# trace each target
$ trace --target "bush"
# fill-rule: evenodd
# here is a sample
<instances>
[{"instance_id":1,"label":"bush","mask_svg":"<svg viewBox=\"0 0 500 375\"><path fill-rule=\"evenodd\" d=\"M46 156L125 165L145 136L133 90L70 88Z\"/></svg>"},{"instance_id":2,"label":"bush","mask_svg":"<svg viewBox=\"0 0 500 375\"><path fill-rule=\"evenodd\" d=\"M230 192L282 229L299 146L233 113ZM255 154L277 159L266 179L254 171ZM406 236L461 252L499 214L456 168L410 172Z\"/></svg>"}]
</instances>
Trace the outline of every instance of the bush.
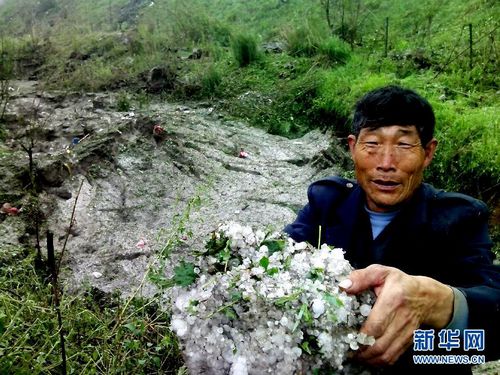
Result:
<instances>
[{"instance_id":1,"label":"bush","mask_svg":"<svg viewBox=\"0 0 500 375\"><path fill-rule=\"evenodd\" d=\"M231 45L234 59L235 59L239 67L244 67L259 59L259 55L257 47L257 42L255 37L251 35L247 34L237 34L232 40Z\"/></svg>"},{"instance_id":2,"label":"bush","mask_svg":"<svg viewBox=\"0 0 500 375\"><path fill-rule=\"evenodd\" d=\"M313 104L313 111L324 116L328 116L333 120L333 124L338 135L345 136L350 130L350 124L348 120L351 116L353 107L357 100L367 92L376 88L392 83L398 83L393 74L382 73L377 74L367 71L367 68L361 57L353 56L353 58L344 66L331 70L323 71L320 85L318 89L318 94Z\"/></svg>"},{"instance_id":3,"label":"bush","mask_svg":"<svg viewBox=\"0 0 500 375\"><path fill-rule=\"evenodd\" d=\"M350 57L350 51L349 47L346 43L335 37L332 37L320 43L318 50L319 54L327 60L327 62L335 64L345 64Z\"/></svg>"},{"instance_id":4,"label":"bush","mask_svg":"<svg viewBox=\"0 0 500 375\"><path fill-rule=\"evenodd\" d=\"M428 170L428 180L439 187L469 194L487 201L491 199L499 199L495 195L495 187L500 179L500 153L498 153L500 136L500 128L495 107L473 108L467 108L455 102L445 102L443 103L432 103L436 113L437 123L436 136L439 142L435 158Z\"/></svg>"},{"instance_id":5,"label":"bush","mask_svg":"<svg viewBox=\"0 0 500 375\"><path fill-rule=\"evenodd\" d=\"M217 90L222 81L222 76L219 70L212 64L204 71L202 77L201 76L202 94L204 96L212 96L217 93Z\"/></svg>"},{"instance_id":6,"label":"bush","mask_svg":"<svg viewBox=\"0 0 500 375\"><path fill-rule=\"evenodd\" d=\"M117 111L122 112L128 112L131 108L132 107L131 102L129 95L125 92L120 92L117 98L116 105L116 107Z\"/></svg>"}]
</instances>

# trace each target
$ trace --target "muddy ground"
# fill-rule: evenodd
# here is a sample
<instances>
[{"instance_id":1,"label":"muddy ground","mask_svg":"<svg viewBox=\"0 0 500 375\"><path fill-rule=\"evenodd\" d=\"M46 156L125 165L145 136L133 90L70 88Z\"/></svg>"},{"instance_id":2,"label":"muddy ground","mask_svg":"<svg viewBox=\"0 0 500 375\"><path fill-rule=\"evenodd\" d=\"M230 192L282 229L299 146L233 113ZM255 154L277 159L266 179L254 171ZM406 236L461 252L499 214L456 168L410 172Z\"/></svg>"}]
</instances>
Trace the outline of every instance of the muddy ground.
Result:
<instances>
[{"instance_id":1,"label":"muddy ground","mask_svg":"<svg viewBox=\"0 0 500 375\"><path fill-rule=\"evenodd\" d=\"M17 216L2 216L4 243L35 243L33 232L28 235L22 221L26 221L29 209L26 192L30 189L28 147L33 139L33 158L44 222L41 232L43 248L46 228L54 233L56 252L62 249L78 190L81 186L73 223L67 243L63 262L66 288L75 290L89 284L105 291L119 290L127 294L141 281L148 264L154 253L161 249L176 230L179 217L187 213L188 203L197 200L201 204L191 210L185 234L185 244L173 258L177 260L203 245L209 234L219 223L232 220L263 228L270 227L280 229L294 218L298 209L306 202L306 188L312 181L339 171L337 166L349 162L345 152L331 136L314 131L295 141L283 138L226 118L218 110L216 104L202 103L182 104L154 103L141 110L117 111L115 95L103 93L89 94L45 92L34 82L15 82L7 110L7 148L1 155L2 185L0 197L25 211Z\"/></svg>"}]
</instances>

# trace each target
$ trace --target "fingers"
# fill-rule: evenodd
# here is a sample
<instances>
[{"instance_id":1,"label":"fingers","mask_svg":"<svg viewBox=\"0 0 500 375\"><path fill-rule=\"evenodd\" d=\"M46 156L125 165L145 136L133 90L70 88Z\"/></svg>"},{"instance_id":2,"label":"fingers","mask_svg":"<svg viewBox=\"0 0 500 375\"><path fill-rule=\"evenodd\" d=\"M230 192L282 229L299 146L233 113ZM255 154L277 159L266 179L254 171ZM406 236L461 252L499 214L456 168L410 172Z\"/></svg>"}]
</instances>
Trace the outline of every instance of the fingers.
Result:
<instances>
[{"instance_id":1,"label":"fingers","mask_svg":"<svg viewBox=\"0 0 500 375\"><path fill-rule=\"evenodd\" d=\"M358 359L373 365L384 365L393 364L404 352L411 344L414 330L418 327L418 319L410 310L399 314L393 313L387 320L381 324L375 324L367 321L360 331L370 334L376 334L376 342L373 346L365 348L357 355Z\"/></svg>"},{"instance_id":2,"label":"fingers","mask_svg":"<svg viewBox=\"0 0 500 375\"><path fill-rule=\"evenodd\" d=\"M349 276L348 280L351 280L351 285L345 280L340 283L340 287L342 287L347 293L352 294L356 294L362 291L379 286L383 284L385 279L390 272L397 269L376 264L367 267L363 269L353 271Z\"/></svg>"},{"instance_id":3,"label":"fingers","mask_svg":"<svg viewBox=\"0 0 500 375\"><path fill-rule=\"evenodd\" d=\"M383 336L378 339L374 345L365 349L358 354L357 358L362 361L372 365L378 366L393 365L398 359L412 344L413 330L414 329L408 326L398 329L391 327Z\"/></svg>"},{"instance_id":4,"label":"fingers","mask_svg":"<svg viewBox=\"0 0 500 375\"><path fill-rule=\"evenodd\" d=\"M373 346L365 348L358 354L358 358L372 365L384 365L393 364L404 352L410 346L414 330L420 326L422 319L422 301L417 296L420 287L419 280L397 269L379 265L373 265L363 269L352 272L349 278L352 282L351 286L345 290L349 293L356 293L371 288L376 292L377 299L361 331L374 337L377 341Z\"/></svg>"},{"instance_id":5,"label":"fingers","mask_svg":"<svg viewBox=\"0 0 500 375\"><path fill-rule=\"evenodd\" d=\"M354 294L372 288L378 297L367 319L361 329L363 333L375 337L377 343L359 352L358 358L374 365L385 365L394 363L405 350L411 345L413 333L422 323L434 327L443 327L450 321L453 310L453 292L451 288L430 278L421 276L411 276L395 268L378 265L372 265L366 268L354 271L340 285L347 293Z\"/></svg>"}]
</instances>

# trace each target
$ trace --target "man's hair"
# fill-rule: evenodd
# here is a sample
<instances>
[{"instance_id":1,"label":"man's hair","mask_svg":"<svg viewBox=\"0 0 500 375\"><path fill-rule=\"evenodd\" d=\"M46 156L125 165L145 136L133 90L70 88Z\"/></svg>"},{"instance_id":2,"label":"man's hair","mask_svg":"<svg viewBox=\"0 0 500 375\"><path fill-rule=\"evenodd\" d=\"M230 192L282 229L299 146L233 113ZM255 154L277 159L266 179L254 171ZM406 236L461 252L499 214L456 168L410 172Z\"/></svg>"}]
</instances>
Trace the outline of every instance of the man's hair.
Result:
<instances>
[{"instance_id":1,"label":"man's hair","mask_svg":"<svg viewBox=\"0 0 500 375\"><path fill-rule=\"evenodd\" d=\"M433 110L428 101L412 90L393 85L382 87L368 93L357 102L355 108L352 127L353 127L353 133L358 136L362 128L376 128L385 126L396 125L408 126L415 125L423 147L433 138L435 123L435 118Z\"/></svg>"}]
</instances>

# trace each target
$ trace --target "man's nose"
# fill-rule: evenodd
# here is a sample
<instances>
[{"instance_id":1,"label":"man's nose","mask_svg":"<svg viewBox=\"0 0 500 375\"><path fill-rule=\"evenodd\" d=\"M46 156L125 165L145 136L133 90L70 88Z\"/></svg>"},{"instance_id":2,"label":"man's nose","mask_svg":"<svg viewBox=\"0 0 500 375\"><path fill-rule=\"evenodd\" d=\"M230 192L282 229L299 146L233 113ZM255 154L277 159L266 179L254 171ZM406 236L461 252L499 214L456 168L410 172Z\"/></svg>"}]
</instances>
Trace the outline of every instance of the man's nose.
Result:
<instances>
[{"instance_id":1,"label":"man's nose","mask_svg":"<svg viewBox=\"0 0 500 375\"><path fill-rule=\"evenodd\" d=\"M395 150L395 148L390 145L383 145L379 148L378 153L378 163L377 168L385 171L393 169L395 169L395 165L397 156Z\"/></svg>"}]
</instances>

